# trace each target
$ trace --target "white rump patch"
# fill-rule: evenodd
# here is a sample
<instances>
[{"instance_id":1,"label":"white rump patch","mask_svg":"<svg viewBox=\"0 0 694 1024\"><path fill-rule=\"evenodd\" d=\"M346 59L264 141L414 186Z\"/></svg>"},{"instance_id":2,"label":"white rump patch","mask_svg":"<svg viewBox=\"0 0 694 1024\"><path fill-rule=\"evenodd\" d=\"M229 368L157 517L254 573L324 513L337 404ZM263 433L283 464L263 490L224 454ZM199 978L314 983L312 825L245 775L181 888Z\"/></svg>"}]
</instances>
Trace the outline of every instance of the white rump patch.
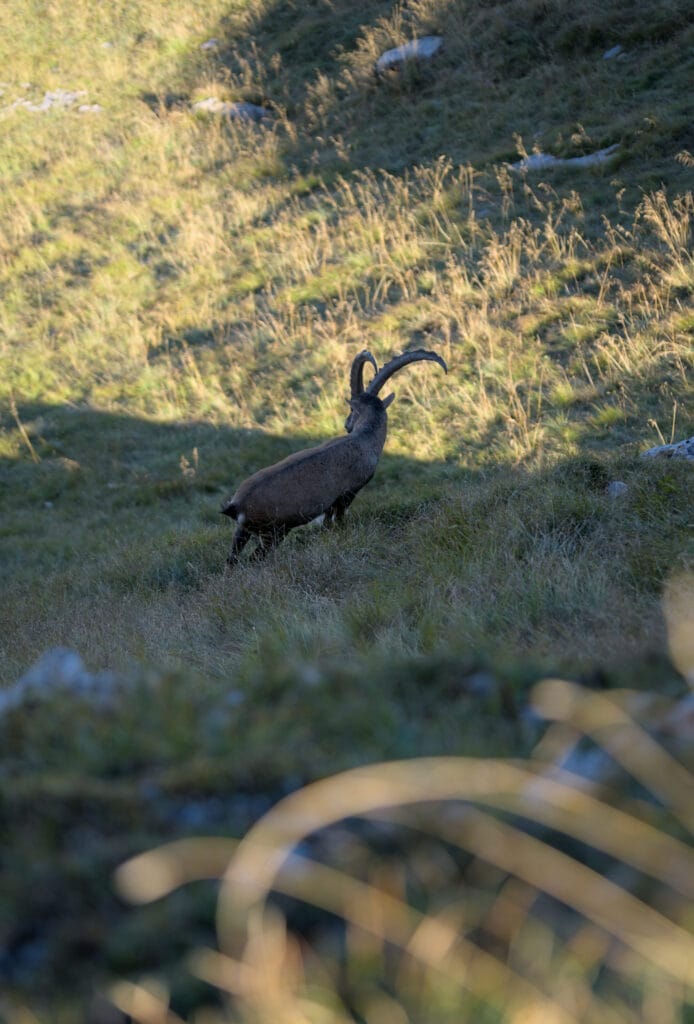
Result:
<instances>
[{"instance_id":1,"label":"white rump patch","mask_svg":"<svg viewBox=\"0 0 694 1024\"><path fill-rule=\"evenodd\" d=\"M244 512L240 512L236 518L236 521L239 526L243 526L243 525L246 520L246 516Z\"/></svg>"},{"instance_id":2,"label":"white rump patch","mask_svg":"<svg viewBox=\"0 0 694 1024\"><path fill-rule=\"evenodd\" d=\"M310 521L308 525L315 526L322 526L325 520L325 513L322 513L318 516Z\"/></svg>"}]
</instances>

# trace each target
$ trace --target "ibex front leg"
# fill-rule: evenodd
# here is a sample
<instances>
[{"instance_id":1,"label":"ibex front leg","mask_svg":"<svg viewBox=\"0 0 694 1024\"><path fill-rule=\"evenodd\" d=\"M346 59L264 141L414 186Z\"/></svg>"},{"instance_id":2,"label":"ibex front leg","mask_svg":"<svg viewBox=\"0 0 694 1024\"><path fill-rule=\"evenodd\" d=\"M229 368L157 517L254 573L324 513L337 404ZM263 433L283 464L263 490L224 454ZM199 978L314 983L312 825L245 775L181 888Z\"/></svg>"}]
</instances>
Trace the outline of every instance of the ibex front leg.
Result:
<instances>
[{"instance_id":1,"label":"ibex front leg","mask_svg":"<svg viewBox=\"0 0 694 1024\"><path fill-rule=\"evenodd\" d=\"M346 511L356 496L358 492L356 490L348 492L340 497L334 503L325 513L324 526L329 527L342 521Z\"/></svg>"}]
</instances>

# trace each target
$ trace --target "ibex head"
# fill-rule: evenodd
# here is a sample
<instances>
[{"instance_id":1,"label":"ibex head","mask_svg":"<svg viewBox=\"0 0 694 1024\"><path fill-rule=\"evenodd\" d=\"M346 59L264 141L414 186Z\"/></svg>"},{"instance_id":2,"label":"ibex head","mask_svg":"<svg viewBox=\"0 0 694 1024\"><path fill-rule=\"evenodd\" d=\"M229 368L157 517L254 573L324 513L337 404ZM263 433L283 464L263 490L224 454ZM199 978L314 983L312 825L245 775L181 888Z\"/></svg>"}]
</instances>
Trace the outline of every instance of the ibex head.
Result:
<instances>
[{"instance_id":1,"label":"ibex head","mask_svg":"<svg viewBox=\"0 0 694 1024\"><path fill-rule=\"evenodd\" d=\"M434 352L419 349L406 352L392 359L379 370L375 358L368 350L364 350L355 357L352 365L350 377L351 393L349 403L351 410L345 422L346 432L351 433L365 405L373 405L372 400L364 401L365 395L375 398L383 410L387 409L395 397L393 392L383 399L378 398L378 394L386 382L397 372L410 363L423 360L436 361L447 373L447 366L444 360ZM368 386L364 386L364 370L366 362L370 362L376 372Z\"/></svg>"}]
</instances>

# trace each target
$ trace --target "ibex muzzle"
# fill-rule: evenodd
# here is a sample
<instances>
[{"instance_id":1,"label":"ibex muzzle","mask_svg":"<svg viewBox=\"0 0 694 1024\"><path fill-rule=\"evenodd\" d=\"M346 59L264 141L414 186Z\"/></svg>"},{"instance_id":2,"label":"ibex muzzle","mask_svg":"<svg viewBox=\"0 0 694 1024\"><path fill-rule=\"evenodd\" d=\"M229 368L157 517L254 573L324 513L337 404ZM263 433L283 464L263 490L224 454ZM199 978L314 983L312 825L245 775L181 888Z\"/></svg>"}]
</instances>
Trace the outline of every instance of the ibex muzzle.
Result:
<instances>
[{"instance_id":1,"label":"ibex muzzle","mask_svg":"<svg viewBox=\"0 0 694 1024\"><path fill-rule=\"evenodd\" d=\"M384 399L378 397L380 390L395 373L410 363L426 360L436 362L447 372L446 362L436 353L419 349L404 353L392 359L379 370L373 355L365 349L354 358L350 376L350 412L345 423L347 435L330 440L316 447L300 451L269 467L260 470L243 482L232 497L223 504L221 511L235 520L237 526L227 564L234 565L251 536L255 535L259 542L251 557L261 559L281 541L291 529L310 522L323 514L326 526L340 520L356 495L372 478L385 443L387 431L387 409L395 397L392 393ZM375 375L368 385L364 386L364 370L367 362L374 366Z\"/></svg>"}]
</instances>

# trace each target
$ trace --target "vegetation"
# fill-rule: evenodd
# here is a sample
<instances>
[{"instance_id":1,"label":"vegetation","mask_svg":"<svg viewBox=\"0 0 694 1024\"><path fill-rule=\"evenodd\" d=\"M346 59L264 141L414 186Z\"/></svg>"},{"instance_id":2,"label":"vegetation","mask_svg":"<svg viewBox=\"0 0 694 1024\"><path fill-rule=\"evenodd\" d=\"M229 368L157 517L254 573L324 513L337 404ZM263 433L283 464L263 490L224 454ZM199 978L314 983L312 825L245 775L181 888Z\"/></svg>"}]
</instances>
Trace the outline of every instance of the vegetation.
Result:
<instances>
[{"instance_id":1,"label":"vegetation","mask_svg":"<svg viewBox=\"0 0 694 1024\"><path fill-rule=\"evenodd\" d=\"M547 673L612 688L628 685L678 696L685 686L668 653L661 603L663 586L691 564L686 532L694 497L689 464L639 460L645 447L694 433L686 402L694 335L690 108L694 32L686 0L590 5L560 3L344 0L91 3L8 3L2 40L0 247L0 433L1 685L10 686L48 647L75 647L92 671L113 670L122 678L123 699L102 709L64 693L0 716L0 974L14 1000L47 1020L82 1020L85 993L106 978L170 964L210 929L212 895L180 899L134 919L114 894L110 873L125 858L163 840L210 832L238 836L278 797L305 782L368 762L428 755L513 756L530 753L539 728L524 715L529 687ZM365 346L382 362L408 347L433 348L448 361L448 377L417 367L397 378L386 449L375 477L338 530L297 530L266 563L223 572L231 533L218 505L249 472L343 430L350 361ZM436 31L446 44L434 63L375 80L373 62L385 48ZM615 144L620 147L607 165L522 174L508 166L533 148L568 158ZM194 113L191 103L209 95L263 104L273 115L260 125ZM25 106L60 88L85 95L39 112ZM184 1016L198 996L187 991L176 1005ZM613 479L628 484L620 499L605 490ZM625 58L602 59L618 43Z\"/></svg>"}]
</instances>

